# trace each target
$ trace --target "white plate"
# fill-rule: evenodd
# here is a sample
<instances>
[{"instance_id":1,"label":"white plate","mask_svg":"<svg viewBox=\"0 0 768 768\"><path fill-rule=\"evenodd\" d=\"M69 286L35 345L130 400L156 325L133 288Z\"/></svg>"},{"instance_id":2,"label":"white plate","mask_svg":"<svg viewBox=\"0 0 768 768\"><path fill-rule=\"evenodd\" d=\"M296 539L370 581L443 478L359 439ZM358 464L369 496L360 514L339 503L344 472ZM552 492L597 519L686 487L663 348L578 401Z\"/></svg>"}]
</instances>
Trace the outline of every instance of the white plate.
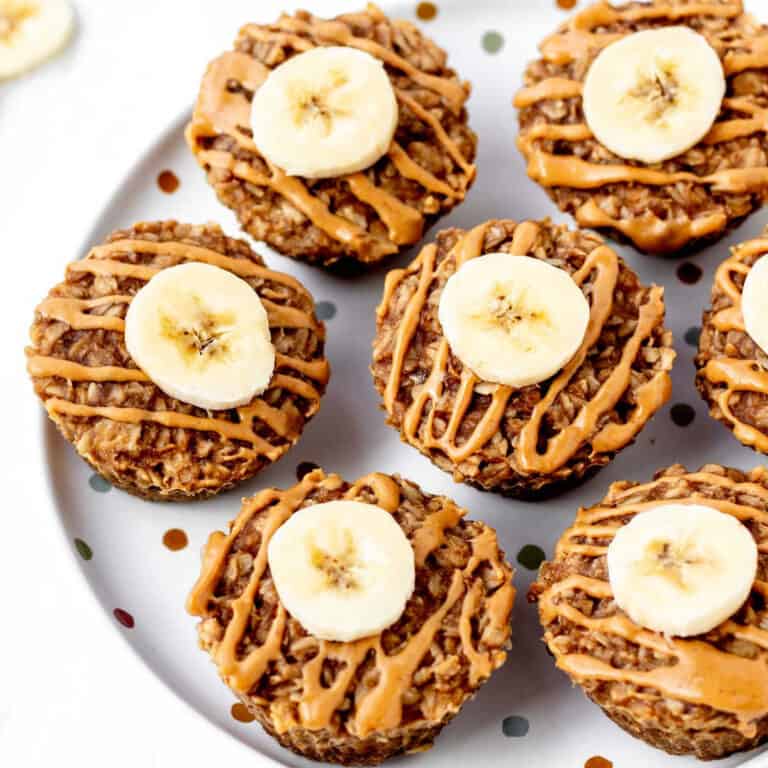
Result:
<instances>
[{"instance_id":1,"label":"white plate","mask_svg":"<svg viewBox=\"0 0 768 768\"><path fill-rule=\"evenodd\" d=\"M312 460L351 479L374 470L403 473L431 492L444 493L496 528L512 561L522 546L535 543L548 553L579 505L597 502L611 481L623 478L647 480L656 469L679 461L692 468L713 461L747 469L759 463L760 457L739 445L725 428L710 420L693 387L693 347L683 339L687 330L698 325L716 264L726 255L728 245L756 235L768 220L768 213L759 213L728 238L695 258L705 275L697 285L684 285L676 278L677 261L640 256L630 248L618 249L645 281L655 281L666 286L668 324L675 334L678 353L672 401L614 463L585 486L554 501L537 504L518 503L455 484L385 426L368 370L375 308L382 290L383 268L359 279L340 279L268 252L269 265L298 276L321 302L331 302L337 313L327 321L332 378L320 411L297 446L281 462L234 491L204 503L168 505L144 502L117 490L99 491L90 471L45 418L45 446L52 487L69 544L76 554L75 539L85 541L94 554L88 561L75 554L90 587L116 627L156 675L200 713L255 750L286 765L309 764L279 748L256 724L243 724L231 718L232 695L219 680L214 666L197 647L194 620L184 613L184 599L198 572L198 553L210 530L221 528L237 513L240 498L266 486L293 484L297 463ZM409 760L409 765L436 768L464 763L488 768L512 765L581 767L590 756L601 755L621 768L694 764L693 760L669 757L638 742L613 725L555 668L542 643L535 608L527 605L524 596L534 573L518 565L513 649L507 663L442 734L433 751ZM474 85L470 106L472 125L480 136L478 180L467 201L439 226L468 227L491 217L562 219L542 191L527 178L515 144L516 118L510 101L538 41L566 17L550 0L520 2L441 0L437 19L424 23L424 30L449 50L451 63ZM185 115L178 117L131 172L94 225L84 247L103 238L111 230L141 219L176 218L192 222L219 221L231 235L239 234L233 214L219 205L182 140ZM681 402L695 407L695 422L683 429L671 423L670 405ZM183 551L171 552L162 544L163 533L172 527L185 530L190 543ZM157 189L156 176L169 168L182 180L178 192L168 196ZM525 718L530 728L524 737L505 737L501 724L506 717ZM500 33L506 41L500 53L488 54L481 43L488 31ZM414 19L415 3L381 3L390 14ZM132 614L136 624L129 630L111 618L116 607ZM259 20L271 20L274 3L259 3ZM318 2L317 13L359 4ZM743 764L751 755L720 762L723 767Z\"/></svg>"}]
</instances>

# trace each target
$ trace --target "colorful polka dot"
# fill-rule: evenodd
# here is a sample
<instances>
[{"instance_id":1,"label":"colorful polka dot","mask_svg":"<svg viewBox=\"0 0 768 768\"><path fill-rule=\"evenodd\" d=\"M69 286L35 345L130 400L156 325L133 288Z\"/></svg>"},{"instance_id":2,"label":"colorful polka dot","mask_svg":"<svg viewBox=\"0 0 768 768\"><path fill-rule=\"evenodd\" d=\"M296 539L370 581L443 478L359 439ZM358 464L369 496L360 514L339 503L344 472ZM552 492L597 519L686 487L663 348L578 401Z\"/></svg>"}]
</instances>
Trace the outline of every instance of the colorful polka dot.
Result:
<instances>
[{"instance_id":1,"label":"colorful polka dot","mask_svg":"<svg viewBox=\"0 0 768 768\"><path fill-rule=\"evenodd\" d=\"M500 51L504 44L504 39L500 32L494 31L487 31L482 38L482 47L487 53L494 54Z\"/></svg>"},{"instance_id":2,"label":"colorful polka dot","mask_svg":"<svg viewBox=\"0 0 768 768\"><path fill-rule=\"evenodd\" d=\"M171 194L175 192L180 185L180 181L174 172L170 170L164 170L157 176L157 183L160 190L167 194Z\"/></svg>"},{"instance_id":3,"label":"colorful polka dot","mask_svg":"<svg viewBox=\"0 0 768 768\"><path fill-rule=\"evenodd\" d=\"M697 326L692 326L685 331L684 338L685 342L691 346L698 347L699 339L701 332L701 328Z\"/></svg>"},{"instance_id":4,"label":"colorful polka dot","mask_svg":"<svg viewBox=\"0 0 768 768\"><path fill-rule=\"evenodd\" d=\"M178 551L187 547L188 539L186 532L180 529L172 528L165 532L162 540L165 547L172 551Z\"/></svg>"},{"instance_id":5,"label":"colorful polka dot","mask_svg":"<svg viewBox=\"0 0 768 768\"><path fill-rule=\"evenodd\" d=\"M679 403L672 406L670 410L670 415L674 424L681 427L685 427L694 421L696 413L693 407L684 403Z\"/></svg>"},{"instance_id":6,"label":"colorful polka dot","mask_svg":"<svg viewBox=\"0 0 768 768\"><path fill-rule=\"evenodd\" d=\"M336 314L337 310L335 304L329 301L321 301L316 304L316 315L321 320L331 320Z\"/></svg>"},{"instance_id":7,"label":"colorful polka dot","mask_svg":"<svg viewBox=\"0 0 768 768\"><path fill-rule=\"evenodd\" d=\"M588 759L584 764L584 768L613 768L613 763L609 760L603 757L599 756L593 756Z\"/></svg>"},{"instance_id":8,"label":"colorful polka dot","mask_svg":"<svg viewBox=\"0 0 768 768\"><path fill-rule=\"evenodd\" d=\"M113 612L115 618L124 628L131 629L135 626L135 622L133 616L125 610L119 608L115 608Z\"/></svg>"},{"instance_id":9,"label":"colorful polka dot","mask_svg":"<svg viewBox=\"0 0 768 768\"><path fill-rule=\"evenodd\" d=\"M94 473L89 479L89 485L95 492L105 493L111 490L112 486L108 481L98 474Z\"/></svg>"},{"instance_id":10,"label":"colorful polka dot","mask_svg":"<svg viewBox=\"0 0 768 768\"><path fill-rule=\"evenodd\" d=\"M702 278L702 269L697 265L692 262L683 262L678 267L676 271L677 276L680 281L685 284L690 285L697 283Z\"/></svg>"},{"instance_id":11,"label":"colorful polka dot","mask_svg":"<svg viewBox=\"0 0 768 768\"><path fill-rule=\"evenodd\" d=\"M83 540L79 538L75 538L74 543L76 550L83 560L88 561L92 559L93 553L89 545Z\"/></svg>"},{"instance_id":12,"label":"colorful polka dot","mask_svg":"<svg viewBox=\"0 0 768 768\"><path fill-rule=\"evenodd\" d=\"M518 738L526 736L529 731L529 722L525 717L519 716L509 716L504 719L502 723L502 730L505 736Z\"/></svg>"},{"instance_id":13,"label":"colorful polka dot","mask_svg":"<svg viewBox=\"0 0 768 768\"><path fill-rule=\"evenodd\" d=\"M230 712L232 717L239 722L244 723L249 723L254 721L255 717L242 702L236 702L231 706Z\"/></svg>"},{"instance_id":14,"label":"colorful polka dot","mask_svg":"<svg viewBox=\"0 0 768 768\"><path fill-rule=\"evenodd\" d=\"M518 553L517 558L518 563L527 569L532 570L537 570L541 564L545 559L545 553L538 545L529 544L522 547Z\"/></svg>"},{"instance_id":15,"label":"colorful polka dot","mask_svg":"<svg viewBox=\"0 0 768 768\"><path fill-rule=\"evenodd\" d=\"M301 481L305 475L314 470L320 467L315 462L305 461L299 463L296 468L296 476L297 480Z\"/></svg>"},{"instance_id":16,"label":"colorful polka dot","mask_svg":"<svg viewBox=\"0 0 768 768\"><path fill-rule=\"evenodd\" d=\"M423 21L429 21L434 19L438 13L438 8L433 2L420 2L416 8L416 14L419 19Z\"/></svg>"}]
</instances>

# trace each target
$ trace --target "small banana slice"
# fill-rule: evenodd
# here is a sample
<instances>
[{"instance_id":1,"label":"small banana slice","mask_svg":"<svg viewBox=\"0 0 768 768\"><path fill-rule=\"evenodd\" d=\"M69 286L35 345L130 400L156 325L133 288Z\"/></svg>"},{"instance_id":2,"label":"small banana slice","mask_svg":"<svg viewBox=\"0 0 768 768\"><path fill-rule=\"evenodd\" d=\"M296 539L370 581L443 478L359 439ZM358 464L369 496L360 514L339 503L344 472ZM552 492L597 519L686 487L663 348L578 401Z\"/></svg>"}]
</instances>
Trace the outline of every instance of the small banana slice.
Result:
<instances>
[{"instance_id":1,"label":"small banana slice","mask_svg":"<svg viewBox=\"0 0 768 768\"><path fill-rule=\"evenodd\" d=\"M747 275L742 292L742 311L746 331L756 344L767 354L768 346L768 258L764 257L756 261Z\"/></svg>"},{"instance_id":2,"label":"small banana slice","mask_svg":"<svg viewBox=\"0 0 768 768\"><path fill-rule=\"evenodd\" d=\"M592 63L584 82L583 109L587 123L598 140L617 156L650 164L657 163L678 155L699 142L711 128L720 110L726 87L724 72L718 55L703 36L684 26L639 31L608 45Z\"/></svg>"},{"instance_id":3,"label":"small banana slice","mask_svg":"<svg viewBox=\"0 0 768 768\"><path fill-rule=\"evenodd\" d=\"M452 352L480 378L486 382L521 387L543 381L556 373L572 358L582 343L589 322L590 306L583 293L567 272L533 257L512 255L508 253L490 253L465 262L446 282L439 301L438 317Z\"/></svg>"},{"instance_id":4,"label":"small banana slice","mask_svg":"<svg viewBox=\"0 0 768 768\"><path fill-rule=\"evenodd\" d=\"M191 262L162 270L137 292L128 309L125 325L125 339L128 352L136 363L161 390L178 400L209 410L222 410L247 404L266 389L272 376L275 362L275 351L271 341L268 317L260 298L247 282L226 270L207 264Z\"/></svg>"},{"instance_id":5,"label":"small banana slice","mask_svg":"<svg viewBox=\"0 0 768 768\"><path fill-rule=\"evenodd\" d=\"M268 545L268 563L277 592L285 608L315 637L326 640L347 642L377 634L398 621L413 591L415 583L414 552L406 536L391 514L377 506L355 501L343 500L316 504L299 510L275 532Z\"/></svg>"},{"instance_id":6,"label":"small banana slice","mask_svg":"<svg viewBox=\"0 0 768 768\"><path fill-rule=\"evenodd\" d=\"M13 77L35 67L60 51L70 39L74 28L74 12L68 0L0 0L0 80Z\"/></svg>"},{"instance_id":7,"label":"small banana slice","mask_svg":"<svg viewBox=\"0 0 768 768\"><path fill-rule=\"evenodd\" d=\"M372 165L389 150L398 121L398 106L392 85L380 61L367 53L353 48L335 46L315 48L293 57L273 70L255 94L252 103L252 121L253 139L259 150L267 159L290 175L311 178L331 178L359 171Z\"/></svg>"},{"instance_id":8,"label":"small banana slice","mask_svg":"<svg viewBox=\"0 0 768 768\"><path fill-rule=\"evenodd\" d=\"M636 624L672 636L686 637L706 633L736 613L750 594L756 574L758 553L757 546L749 530L734 517L709 506L669 503L639 513L626 525L619 529L608 548L607 561L610 582L616 602Z\"/></svg>"}]
</instances>

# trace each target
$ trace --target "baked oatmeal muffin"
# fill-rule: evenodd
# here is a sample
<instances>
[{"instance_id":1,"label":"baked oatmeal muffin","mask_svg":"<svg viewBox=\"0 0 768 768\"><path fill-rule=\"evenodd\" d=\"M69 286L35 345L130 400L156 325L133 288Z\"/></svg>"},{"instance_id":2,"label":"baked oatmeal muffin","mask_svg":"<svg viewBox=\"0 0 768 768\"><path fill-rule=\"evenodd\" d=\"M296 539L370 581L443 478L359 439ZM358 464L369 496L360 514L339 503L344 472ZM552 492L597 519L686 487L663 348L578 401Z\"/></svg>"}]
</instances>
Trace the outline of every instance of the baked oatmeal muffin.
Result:
<instances>
[{"instance_id":1,"label":"baked oatmeal muffin","mask_svg":"<svg viewBox=\"0 0 768 768\"><path fill-rule=\"evenodd\" d=\"M709 406L711 415L730 429L738 440L761 453L768 454L768 359L764 350L768 345L765 330L768 326L762 315L768 282L764 276L768 263L763 257L768 253L768 229L762 236L734 247L730 256L717 269L711 295L711 306L704 312L698 353L695 359L697 388Z\"/></svg>"},{"instance_id":2,"label":"baked oatmeal muffin","mask_svg":"<svg viewBox=\"0 0 768 768\"><path fill-rule=\"evenodd\" d=\"M188 600L188 612L201 618L198 628L200 647L210 653L222 678L270 735L287 748L310 759L347 765L373 765L399 753L429 749L440 731L504 661L510 638L510 616L515 594L512 571L498 545L495 532L478 521L464 520L465 511L445 497L433 496L401 477L375 473L350 483L316 469L288 490L268 489L245 501L239 517L231 524L229 534L213 532L204 551L201 575ZM389 561L366 536L373 534L370 521L382 515L404 544L410 563ZM294 613L309 616L317 603L327 606L336 624L321 638L306 629ZM346 518L345 527L335 529L323 552L322 534L341 506L362 503L365 509ZM407 585L398 613L380 624L379 604L385 593ZM300 595L291 579L302 577L311 582L324 567L332 577ZM352 573L363 583L378 557L382 573L361 588L347 581ZM359 630L354 641L334 641L328 637L353 625ZM333 542L344 542L345 549L333 555ZM307 520L316 529L303 529L304 539L297 532ZM360 634L367 627L385 627L366 636ZM330 622L327 616L315 615L313 620ZM279 559L289 553L288 565Z\"/></svg>"},{"instance_id":3,"label":"baked oatmeal muffin","mask_svg":"<svg viewBox=\"0 0 768 768\"><path fill-rule=\"evenodd\" d=\"M115 485L150 500L182 500L210 496L249 477L284 454L297 441L307 421L317 412L330 372L324 353L325 326L315 317L312 297L296 279L269 269L244 241L227 238L216 224L194 226L167 220L140 224L114 232L83 259L68 265L65 278L36 309L26 364L36 392L61 433L96 471ZM149 310L159 287L162 294L162 327L155 328ZM218 316L206 309L221 298L217 286L222 280L235 291L223 294L225 310ZM133 345L142 355L141 368L129 351L131 318L136 319ZM233 387L238 404L229 405ZM255 303L256 321L247 313ZM195 275L203 270L203 286ZM201 392L191 391L201 381Z\"/></svg>"},{"instance_id":4,"label":"baked oatmeal muffin","mask_svg":"<svg viewBox=\"0 0 768 768\"><path fill-rule=\"evenodd\" d=\"M241 29L234 48L210 63L185 137L221 202L236 213L244 230L286 256L326 266L342 260L349 264L372 264L415 243L432 223L462 201L473 180L476 137L469 127L465 103L471 90L446 63L446 53L409 22L389 19L377 8L369 4L365 10L325 20L303 11L281 17L272 24L248 24ZM343 104L335 105L337 82L341 82Z\"/></svg>"},{"instance_id":5,"label":"baked oatmeal muffin","mask_svg":"<svg viewBox=\"0 0 768 768\"><path fill-rule=\"evenodd\" d=\"M560 209L571 214L581 226L599 229L648 253L667 254L711 242L762 205L768 196L768 138L763 128L768 112L768 28L744 11L741 0L653 0L610 5L601 1L584 8L540 44L541 58L530 64L514 103L519 109L519 147L528 164L528 175L543 187ZM638 76L635 90L612 94L612 89L626 88ZM632 68L636 66L649 75L643 82ZM604 55L604 72L592 71ZM610 51L614 43L627 49Z\"/></svg>"},{"instance_id":6,"label":"baked oatmeal muffin","mask_svg":"<svg viewBox=\"0 0 768 768\"><path fill-rule=\"evenodd\" d=\"M541 498L573 486L609 462L620 449L631 443L645 424L670 396L670 371L675 357L670 332L664 328L663 288L643 285L623 260L596 235L546 222L516 222L494 219L467 232L456 229L444 230L406 269L390 271L378 311L372 374L389 422L410 443L458 481L520 498ZM446 289L455 274L459 294L469 295L473 278L467 271L475 259L488 260L495 281L509 265L516 263L547 273L515 288L516 275L493 299L506 314L483 319L484 307L470 308L468 323L479 321L471 337L450 336L444 306ZM509 344L533 355L542 350L555 352L534 378L516 378L530 367L525 355L501 353ZM562 316L565 306L574 304L583 303L583 317ZM556 285L558 280L571 284L567 294ZM507 376L494 376L495 368L506 367ZM491 328L496 317L510 325ZM524 293L515 311L515 291ZM486 359L471 360L486 347ZM526 313L534 320L526 327Z\"/></svg>"},{"instance_id":7,"label":"baked oatmeal muffin","mask_svg":"<svg viewBox=\"0 0 768 768\"><path fill-rule=\"evenodd\" d=\"M611 719L634 736L672 754L692 754L701 759L719 758L760 745L768 733L768 614L766 610L766 581L768 577L768 474L763 466L747 472L710 464L693 473L678 465L660 471L650 483L619 482L612 484L605 499L594 507L579 510L574 525L561 537L552 560L543 564L528 599L537 602L546 643L557 664Z\"/></svg>"}]
</instances>

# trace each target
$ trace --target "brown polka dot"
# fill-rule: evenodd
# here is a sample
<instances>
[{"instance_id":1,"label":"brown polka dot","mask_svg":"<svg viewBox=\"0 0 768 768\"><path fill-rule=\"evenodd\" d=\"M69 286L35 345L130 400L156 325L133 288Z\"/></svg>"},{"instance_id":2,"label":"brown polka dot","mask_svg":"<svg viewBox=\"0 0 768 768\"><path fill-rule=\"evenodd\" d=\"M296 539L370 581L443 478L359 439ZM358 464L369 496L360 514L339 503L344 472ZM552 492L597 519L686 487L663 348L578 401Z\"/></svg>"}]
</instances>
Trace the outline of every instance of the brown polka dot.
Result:
<instances>
[{"instance_id":1,"label":"brown polka dot","mask_svg":"<svg viewBox=\"0 0 768 768\"><path fill-rule=\"evenodd\" d=\"M305 461L298 464L296 468L296 476L297 480L301 481L308 473L320 467L314 462Z\"/></svg>"},{"instance_id":2,"label":"brown polka dot","mask_svg":"<svg viewBox=\"0 0 768 768\"><path fill-rule=\"evenodd\" d=\"M674 424L681 427L685 427L692 423L695 418L695 411L693 407L684 403L679 403L672 406L670 410L670 416Z\"/></svg>"},{"instance_id":3,"label":"brown polka dot","mask_svg":"<svg viewBox=\"0 0 768 768\"><path fill-rule=\"evenodd\" d=\"M438 10L437 6L431 2L421 2L417 5L416 14L418 18L424 21L428 21L433 19L437 16Z\"/></svg>"},{"instance_id":4,"label":"brown polka dot","mask_svg":"<svg viewBox=\"0 0 768 768\"><path fill-rule=\"evenodd\" d=\"M603 757L599 756L593 756L588 759L584 764L584 768L613 768L613 763L609 760Z\"/></svg>"},{"instance_id":5,"label":"brown polka dot","mask_svg":"<svg viewBox=\"0 0 768 768\"><path fill-rule=\"evenodd\" d=\"M126 628L131 629L135 626L135 622L133 616L125 610L119 608L115 608L113 612L114 617L120 624Z\"/></svg>"},{"instance_id":6,"label":"brown polka dot","mask_svg":"<svg viewBox=\"0 0 768 768\"><path fill-rule=\"evenodd\" d=\"M254 721L255 717L242 702L237 702L232 705L230 712L233 718L238 721L244 723L249 723Z\"/></svg>"},{"instance_id":7,"label":"brown polka dot","mask_svg":"<svg viewBox=\"0 0 768 768\"><path fill-rule=\"evenodd\" d=\"M699 266L691 262L683 262L678 267L676 273L678 278L682 283L690 285L697 283L702 278L702 271Z\"/></svg>"},{"instance_id":8,"label":"brown polka dot","mask_svg":"<svg viewBox=\"0 0 768 768\"><path fill-rule=\"evenodd\" d=\"M177 176L171 170L164 170L157 176L157 183L159 188L166 194L171 194L175 192L181 184Z\"/></svg>"},{"instance_id":9,"label":"brown polka dot","mask_svg":"<svg viewBox=\"0 0 768 768\"><path fill-rule=\"evenodd\" d=\"M174 528L167 530L163 537L163 543L170 551L178 551L183 549L187 546L188 542L187 534L183 530Z\"/></svg>"},{"instance_id":10,"label":"brown polka dot","mask_svg":"<svg viewBox=\"0 0 768 768\"><path fill-rule=\"evenodd\" d=\"M556 4L558 8L565 10L570 10L574 8L577 4L578 0L556 0Z\"/></svg>"}]
</instances>

